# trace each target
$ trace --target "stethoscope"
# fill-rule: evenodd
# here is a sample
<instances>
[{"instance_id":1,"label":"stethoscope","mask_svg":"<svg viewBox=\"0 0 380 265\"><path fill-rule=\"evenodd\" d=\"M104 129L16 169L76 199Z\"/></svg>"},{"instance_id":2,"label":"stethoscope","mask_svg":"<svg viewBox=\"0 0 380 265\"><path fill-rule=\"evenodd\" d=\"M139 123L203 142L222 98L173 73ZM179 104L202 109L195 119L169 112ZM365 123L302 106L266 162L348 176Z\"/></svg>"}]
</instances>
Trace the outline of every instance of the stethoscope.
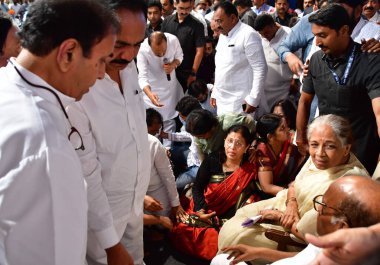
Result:
<instances>
[{"instance_id":1,"label":"stethoscope","mask_svg":"<svg viewBox=\"0 0 380 265\"><path fill-rule=\"evenodd\" d=\"M77 134L80 140L80 144L78 144L78 147L73 146L75 150L85 150L82 137L79 132L71 123L68 116L67 112L66 112L61 100L56 92L50 88L40 85L35 84L31 82L22 75L18 68L14 65L12 61L8 61L11 63L18 74L27 84L33 87L40 88L46 90L50 92L54 95L58 102L67 120L71 127L70 133L68 135L69 142L73 135Z\"/></svg>"}]
</instances>

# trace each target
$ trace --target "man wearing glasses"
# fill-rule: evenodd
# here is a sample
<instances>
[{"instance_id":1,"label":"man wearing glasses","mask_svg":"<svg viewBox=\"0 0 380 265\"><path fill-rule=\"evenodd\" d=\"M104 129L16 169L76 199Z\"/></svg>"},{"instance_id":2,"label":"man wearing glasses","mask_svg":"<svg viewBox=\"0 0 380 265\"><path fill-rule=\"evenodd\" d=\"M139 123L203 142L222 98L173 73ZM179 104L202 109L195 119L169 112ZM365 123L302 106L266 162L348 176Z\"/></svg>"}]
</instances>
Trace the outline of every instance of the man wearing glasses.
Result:
<instances>
[{"instance_id":1,"label":"man wearing glasses","mask_svg":"<svg viewBox=\"0 0 380 265\"><path fill-rule=\"evenodd\" d=\"M380 205L377 203L380 198L380 183L363 176L347 176L340 178L331 184L324 195L317 195L313 200L314 208L317 214L316 221L317 233L322 236L331 233L340 229L359 227L367 227L376 224L380 221ZM302 265L310 264L313 259L323 250L313 245L309 244L304 250L298 253L294 252L285 252L264 248L251 247L246 245L240 245L227 248L225 252L233 252L231 257L235 257L231 264L237 264L241 265L246 263L240 261L248 261L258 259L264 259L270 261L276 261L271 265L294 265L292 264ZM218 256L212 261L211 265L230 264L231 261L226 258L230 254L223 254Z\"/></svg>"},{"instance_id":2,"label":"man wearing glasses","mask_svg":"<svg viewBox=\"0 0 380 265\"><path fill-rule=\"evenodd\" d=\"M148 186L150 178L150 155L143 97L138 82L137 68L134 61L145 36L147 6L143 0L107 0L109 6L117 12L121 25L121 30L117 37L113 54L107 61L105 78L96 82L91 88L89 93L78 102L69 106L68 111L71 121L81 133L86 149L76 151L80 158L88 190L89 212L89 222L87 252L88 265L101 264L143 265L143 202Z\"/></svg>"},{"instance_id":3,"label":"man wearing glasses","mask_svg":"<svg viewBox=\"0 0 380 265\"><path fill-rule=\"evenodd\" d=\"M104 78L105 60L112 52L119 24L112 11L98 1L86 0L39 0L30 6L28 16L19 35L23 49L17 58L11 58L6 67L0 69L0 179L0 264L28 264L51 265L84 264L85 260L87 231L87 199L81 166L69 139L75 140L75 148L84 148L77 130L71 125L64 107L70 103L81 98L95 82L97 78Z\"/></svg>"}]
</instances>

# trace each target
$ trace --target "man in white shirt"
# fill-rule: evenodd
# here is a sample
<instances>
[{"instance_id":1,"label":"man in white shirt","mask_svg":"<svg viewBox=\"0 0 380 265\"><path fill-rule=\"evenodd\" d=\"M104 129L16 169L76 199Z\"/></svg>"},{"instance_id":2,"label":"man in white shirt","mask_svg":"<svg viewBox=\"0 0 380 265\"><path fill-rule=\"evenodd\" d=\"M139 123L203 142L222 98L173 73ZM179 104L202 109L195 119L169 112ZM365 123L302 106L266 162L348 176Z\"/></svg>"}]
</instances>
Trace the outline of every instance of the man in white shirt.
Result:
<instances>
[{"instance_id":1,"label":"man in white shirt","mask_svg":"<svg viewBox=\"0 0 380 265\"><path fill-rule=\"evenodd\" d=\"M143 241L142 237L143 223L143 200L149 183L150 165L150 158L144 106L142 92L139 87L137 70L134 60L144 39L144 33L146 25L146 4L141 0L108 0L109 5L117 12L121 25L121 30L117 37L112 57L107 61L105 78L97 81L88 94L79 102L68 107L68 111L73 123L81 133L87 149L76 152L80 158L88 189L89 214L89 222L87 252L87 260L89 264L143 264Z\"/></svg>"},{"instance_id":2,"label":"man in white shirt","mask_svg":"<svg viewBox=\"0 0 380 265\"><path fill-rule=\"evenodd\" d=\"M367 0L364 2L363 9L363 14L368 20L379 24L380 23L379 4L379 0Z\"/></svg>"},{"instance_id":3,"label":"man in white shirt","mask_svg":"<svg viewBox=\"0 0 380 265\"><path fill-rule=\"evenodd\" d=\"M81 98L95 82L97 78L103 78L105 69L104 62L112 52L119 24L114 15L107 7L91 0L40 0L30 6L28 17L20 34L21 43L24 48L16 59L12 57L7 66L0 69L0 124L1 128L0 143L0 264L81 265L85 263L85 248L87 236L87 205L86 192L80 162L69 139L73 142L75 148L88 148L80 141L81 135L70 123L64 107Z\"/></svg>"},{"instance_id":4,"label":"man in white shirt","mask_svg":"<svg viewBox=\"0 0 380 265\"><path fill-rule=\"evenodd\" d=\"M272 16L268 14L260 14L255 21L254 29L261 35L265 57L268 67L267 78L266 76L264 90L268 105L270 109L278 100L286 99L289 94L291 86L295 87L296 82L293 78L293 74L287 65L282 63L276 52L277 48L282 41L291 32L290 28L281 25L275 22Z\"/></svg>"},{"instance_id":5,"label":"man in white shirt","mask_svg":"<svg viewBox=\"0 0 380 265\"><path fill-rule=\"evenodd\" d=\"M218 44L216 48L215 63L216 67L215 72L215 83L211 98L211 105L217 106L217 114L234 113L253 113L260 106L263 111L268 111L263 93L267 67L260 36L253 28L239 21L238 13L234 5L227 1L216 7L214 15L214 21L218 24L222 33L219 38ZM242 105L246 105L243 111Z\"/></svg>"},{"instance_id":6,"label":"man in white shirt","mask_svg":"<svg viewBox=\"0 0 380 265\"><path fill-rule=\"evenodd\" d=\"M367 227L376 224L380 222L380 207L377 202L380 198L380 184L369 178L361 176L345 176L332 183L324 195L317 195L313 201L315 210L317 211L316 224L317 230L319 235L326 235L338 230L357 227ZM323 250L311 244L299 253L295 252L286 252L265 248L258 248L241 244L233 247L228 247L222 251L231 253L231 255L225 254L219 255L212 260L211 265L219 265L236 264L241 265L248 264L241 261L249 261L259 259L263 259L270 262L275 262L271 265L306 265L311 264L314 258ZM235 257L232 261L227 259L228 256ZM344 254L349 255L349 253Z\"/></svg>"},{"instance_id":7,"label":"man in white shirt","mask_svg":"<svg viewBox=\"0 0 380 265\"><path fill-rule=\"evenodd\" d=\"M154 32L141 44L141 48L137 56L137 64L139 71L139 83L140 87L144 92L144 101L147 108L154 108L163 116L163 130L166 132L175 132L176 128L176 124L174 119L178 114L175 110L175 106L183 95L183 90L175 75L175 70L181 63L183 59L183 52L177 37L169 33ZM164 141L165 147L170 147L170 141Z\"/></svg>"}]
</instances>

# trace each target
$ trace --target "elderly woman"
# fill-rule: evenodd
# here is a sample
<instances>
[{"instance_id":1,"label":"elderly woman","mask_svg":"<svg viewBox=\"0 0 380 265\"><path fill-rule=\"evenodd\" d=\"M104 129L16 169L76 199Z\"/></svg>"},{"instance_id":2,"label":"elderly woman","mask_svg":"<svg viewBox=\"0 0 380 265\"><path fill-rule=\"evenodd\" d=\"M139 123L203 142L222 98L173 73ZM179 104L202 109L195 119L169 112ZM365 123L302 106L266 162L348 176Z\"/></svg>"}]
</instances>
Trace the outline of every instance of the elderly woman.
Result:
<instances>
[{"instance_id":1,"label":"elderly woman","mask_svg":"<svg viewBox=\"0 0 380 265\"><path fill-rule=\"evenodd\" d=\"M220 250L227 246L235 245L240 243L258 247L264 247L276 249L277 244L265 237L264 233L268 228L272 228L280 230L290 229L292 233L302 239L305 233L316 234L316 216L313 210L313 198L319 194L323 194L331 183L336 179L345 175L359 175L368 176L368 173L359 161L350 151L352 140L351 131L348 121L336 115L326 115L316 118L308 128L308 140L310 157L301 170L292 185L287 189L279 192L276 197L248 205L238 210L235 216L225 223L220 232L218 245ZM241 224L249 218L258 215L262 215L261 219L258 223L248 227L243 227Z\"/></svg>"}]
</instances>

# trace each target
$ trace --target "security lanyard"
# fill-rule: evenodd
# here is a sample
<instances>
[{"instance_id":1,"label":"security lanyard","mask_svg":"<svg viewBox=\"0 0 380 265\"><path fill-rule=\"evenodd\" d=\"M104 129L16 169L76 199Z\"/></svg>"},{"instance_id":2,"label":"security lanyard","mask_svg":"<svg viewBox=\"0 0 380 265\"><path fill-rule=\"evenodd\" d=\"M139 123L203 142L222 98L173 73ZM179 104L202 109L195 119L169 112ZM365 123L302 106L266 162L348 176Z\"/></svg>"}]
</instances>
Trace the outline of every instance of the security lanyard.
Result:
<instances>
[{"instance_id":1,"label":"security lanyard","mask_svg":"<svg viewBox=\"0 0 380 265\"><path fill-rule=\"evenodd\" d=\"M336 83L339 85L346 85L348 78L349 72L352 66L354 60L356 48L358 47L355 44L352 50L346 67L344 73L342 81L334 70L331 68L329 64L327 64L329 69L333 75L334 78Z\"/></svg>"}]
</instances>

